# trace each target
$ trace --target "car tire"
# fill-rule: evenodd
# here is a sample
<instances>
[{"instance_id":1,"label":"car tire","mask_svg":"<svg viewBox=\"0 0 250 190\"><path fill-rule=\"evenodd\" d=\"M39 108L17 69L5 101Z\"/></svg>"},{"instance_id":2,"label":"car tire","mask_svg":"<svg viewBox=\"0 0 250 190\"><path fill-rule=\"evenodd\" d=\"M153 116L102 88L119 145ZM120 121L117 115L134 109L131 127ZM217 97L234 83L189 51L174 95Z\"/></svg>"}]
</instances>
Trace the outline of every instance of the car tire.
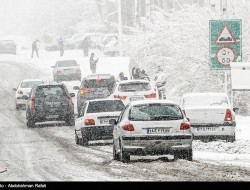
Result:
<instances>
[{"instance_id":1,"label":"car tire","mask_svg":"<svg viewBox=\"0 0 250 190\"><path fill-rule=\"evenodd\" d=\"M183 159L190 161L193 161L193 153L192 149L188 150L179 150L174 152L174 160Z\"/></svg>"},{"instance_id":2,"label":"car tire","mask_svg":"<svg viewBox=\"0 0 250 190\"><path fill-rule=\"evenodd\" d=\"M226 142L231 142L231 143L235 142L236 138L235 140L235 136L229 136L228 138L227 136Z\"/></svg>"},{"instance_id":3,"label":"car tire","mask_svg":"<svg viewBox=\"0 0 250 190\"><path fill-rule=\"evenodd\" d=\"M116 152L115 146L113 141L113 160L119 160L119 156Z\"/></svg>"},{"instance_id":4,"label":"car tire","mask_svg":"<svg viewBox=\"0 0 250 190\"><path fill-rule=\"evenodd\" d=\"M125 150L124 151L122 146L120 142L120 161L124 163L129 163L130 161L130 157L129 152L128 154Z\"/></svg>"},{"instance_id":5,"label":"car tire","mask_svg":"<svg viewBox=\"0 0 250 190\"><path fill-rule=\"evenodd\" d=\"M77 135L76 130L75 132L75 141L76 145L79 145L80 144L80 140Z\"/></svg>"},{"instance_id":6,"label":"car tire","mask_svg":"<svg viewBox=\"0 0 250 190\"><path fill-rule=\"evenodd\" d=\"M28 128L32 128L35 127L35 120L32 118L31 118L30 114L28 114L27 121L27 126Z\"/></svg>"},{"instance_id":7,"label":"car tire","mask_svg":"<svg viewBox=\"0 0 250 190\"><path fill-rule=\"evenodd\" d=\"M70 116L69 115L65 121L66 126L75 126L75 119L73 115Z\"/></svg>"},{"instance_id":8,"label":"car tire","mask_svg":"<svg viewBox=\"0 0 250 190\"><path fill-rule=\"evenodd\" d=\"M83 146L87 146L88 144L88 140L86 136L84 136L86 135L82 133L82 137L80 141L80 144Z\"/></svg>"}]
</instances>

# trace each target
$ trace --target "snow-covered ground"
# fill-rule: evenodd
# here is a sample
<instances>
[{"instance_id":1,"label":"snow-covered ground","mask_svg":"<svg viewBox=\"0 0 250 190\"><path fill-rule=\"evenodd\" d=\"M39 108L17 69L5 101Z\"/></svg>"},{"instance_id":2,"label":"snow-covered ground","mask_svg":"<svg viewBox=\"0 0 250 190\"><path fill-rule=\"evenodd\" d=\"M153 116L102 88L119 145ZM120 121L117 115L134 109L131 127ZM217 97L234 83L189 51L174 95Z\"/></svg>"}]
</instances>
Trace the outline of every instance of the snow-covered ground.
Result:
<instances>
[{"instance_id":1,"label":"snow-covered ground","mask_svg":"<svg viewBox=\"0 0 250 190\"><path fill-rule=\"evenodd\" d=\"M217 141L205 143L198 141L193 141L194 155L194 161L190 162L183 160L172 161L172 156L167 156L169 160L164 156L131 157L131 164L125 164L112 160L112 144L93 143L88 147L83 147L75 145L74 138L74 128L56 124L45 126L42 125L30 130L26 127L25 110L16 111L14 103L14 93L11 88L16 87L19 81L28 78L40 78L46 80L53 80L51 67L59 58L59 52L49 52L42 51L39 58L30 59L30 52L22 52L16 56L10 55L0 55L0 133L0 181L13 181L17 180L26 181L123 181L139 181L143 180L158 181L227 181L231 180L250 181L250 117L236 116L237 127L236 134L236 141L233 143L227 143L223 141ZM113 58L103 57L99 52L95 52L100 59L97 68L97 72L106 73L110 73L116 76L122 71L128 76L128 58ZM83 76L90 74L88 58L84 58L81 51L66 51L64 59L76 59L81 66ZM73 85L79 85L80 82L65 82L71 92Z\"/></svg>"}]
</instances>

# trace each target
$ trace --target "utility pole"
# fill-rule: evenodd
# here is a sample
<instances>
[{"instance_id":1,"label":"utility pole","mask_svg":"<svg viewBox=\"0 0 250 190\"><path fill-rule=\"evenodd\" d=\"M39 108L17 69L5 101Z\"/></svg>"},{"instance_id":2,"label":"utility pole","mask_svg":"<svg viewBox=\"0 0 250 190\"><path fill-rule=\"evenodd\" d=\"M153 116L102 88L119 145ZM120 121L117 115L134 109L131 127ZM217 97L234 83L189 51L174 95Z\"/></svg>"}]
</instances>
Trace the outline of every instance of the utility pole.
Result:
<instances>
[{"instance_id":1,"label":"utility pole","mask_svg":"<svg viewBox=\"0 0 250 190\"><path fill-rule=\"evenodd\" d=\"M121 56L123 55L122 50L122 46L123 48L122 43L122 39L123 41L122 37L123 33L122 35L122 15L121 4L121 0L117 0L118 10L118 23L119 39L119 55Z\"/></svg>"}]
</instances>

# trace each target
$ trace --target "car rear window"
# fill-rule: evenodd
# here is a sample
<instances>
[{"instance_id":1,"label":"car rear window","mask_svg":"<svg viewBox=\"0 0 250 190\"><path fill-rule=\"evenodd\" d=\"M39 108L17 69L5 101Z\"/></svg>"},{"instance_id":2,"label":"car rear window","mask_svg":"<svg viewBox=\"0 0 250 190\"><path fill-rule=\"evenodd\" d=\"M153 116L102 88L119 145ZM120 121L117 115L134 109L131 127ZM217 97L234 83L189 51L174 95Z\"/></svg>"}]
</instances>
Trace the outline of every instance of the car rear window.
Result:
<instances>
[{"instance_id":1,"label":"car rear window","mask_svg":"<svg viewBox=\"0 0 250 190\"><path fill-rule=\"evenodd\" d=\"M200 95L188 96L183 99L183 107L196 107L217 106L228 106L228 100L226 96L218 95L209 95L204 94Z\"/></svg>"},{"instance_id":2,"label":"car rear window","mask_svg":"<svg viewBox=\"0 0 250 190\"><path fill-rule=\"evenodd\" d=\"M29 81L27 82L22 82L20 86L22 88L31 88L35 85L38 85L43 84L43 81Z\"/></svg>"},{"instance_id":3,"label":"car rear window","mask_svg":"<svg viewBox=\"0 0 250 190\"><path fill-rule=\"evenodd\" d=\"M183 119L183 115L179 107L180 106L175 105L161 104L149 104L145 105L141 105L135 106L130 109L129 118L129 120L134 121L155 121L174 120L178 120Z\"/></svg>"},{"instance_id":4,"label":"car rear window","mask_svg":"<svg viewBox=\"0 0 250 190\"><path fill-rule=\"evenodd\" d=\"M121 100L108 100L106 101L100 101L90 102L88 106L87 113L94 113L107 112L111 112L124 111L122 110L126 107L125 106Z\"/></svg>"},{"instance_id":5,"label":"car rear window","mask_svg":"<svg viewBox=\"0 0 250 190\"><path fill-rule=\"evenodd\" d=\"M113 88L114 84L115 86L115 81L111 79L92 79L90 80L84 80L82 85L83 85L84 88L102 88L106 87L109 88Z\"/></svg>"},{"instance_id":6,"label":"car rear window","mask_svg":"<svg viewBox=\"0 0 250 190\"><path fill-rule=\"evenodd\" d=\"M49 96L51 95L62 96L66 96L66 92L64 88L61 86L43 86L45 87L41 86L43 87L38 87L36 91L36 96L41 97Z\"/></svg>"},{"instance_id":7,"label":"car rear window","mask_svg":"<svg viewBox=\"0 0 250 190\"><path fill-rule=\"evenodd\" d=\"M142 82L138 83L139 82L135 83L132 83L120 84L118 88L118 91L123 92L134 92L147 91L151 90L151 85L148 83L140 83Z\"/></svg>"},{"instance_id":8,"label":"car rear window","mask_svg":"<svg viewBox=\"0 0 250 190\"><path fill-rule=\"evenodd\" d=\"M58 63L58 67L68 67L77 66L77 62L74 60L68 60L66 61L60 61L56 63Z\"/></svg>"}]
</instances>

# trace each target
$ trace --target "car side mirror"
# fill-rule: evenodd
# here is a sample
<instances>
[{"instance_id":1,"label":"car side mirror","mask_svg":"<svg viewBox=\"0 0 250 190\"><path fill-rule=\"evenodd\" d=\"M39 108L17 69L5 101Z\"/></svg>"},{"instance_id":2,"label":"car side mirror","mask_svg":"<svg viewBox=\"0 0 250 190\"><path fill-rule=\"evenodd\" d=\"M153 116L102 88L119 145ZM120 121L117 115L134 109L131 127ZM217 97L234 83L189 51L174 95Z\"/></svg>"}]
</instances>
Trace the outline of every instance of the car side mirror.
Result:
<instances>
[{"instance_id":1,"label":"car side mirror","mask_svg":"<svg viewBox=\"0 0 250 190\"><path fill-rule=\"evenodd\" d=\"M55 68L55 66L51 66L51 68Z\"/></svg>"},{"instance_id":2,"label":"car side mirror","mask_svg":"<svg viewBox=\"0 0 250 190\"><path fill-rule=\"evenodd\" d=\"M79 86L75 86L74 85L73 90L79 90L81 88Z\"/></svg>"},{"instance_id":3,"label":"car side mirror","mask_svg":"<svg viewBox=\"0 0 250 190\"><path fill-rule=\"evenodd\" d=\"M21 99L26 100L30 99L29 98L27 95L23 95L21 98Z\"/></svg>"},{"instance_id":4,"label":"car side mirror","mask_svg":"<svg viewBox=\"0 0 250 190\"><path fill-rule=\"evenodd\" d=\"M233 110L236 114L239 110L239 108L233 108Z\"/></svg>"},{"instance_id":5,"label":"car side mirror","mask_svg":"<svg viewBox=\"0 0 250 190\"><path fill-rule=\"evenodd\" d=\"M117 124L117 120L113 119L112 118L109 122L110 125L116 125Z\"/></svg>"},{"instance_id":6,"label":"car side mirror","mask_svg":"<svg viewBox=\"0 0 250 190\"><path fill-rule=\"evenodd\" d=\"M13 91L17 91L17 88L13 88Z\"/></svg>"},{"instance_id":7,"label":"car side mirror","mask_svg":"<svg viewBox=\"0 0 250 190\"><path fill-rule=\"evenodd\" d=\"M75 97L75 93L70 93L71 98L72 97Z\"/></svg>"}]
</instances>

